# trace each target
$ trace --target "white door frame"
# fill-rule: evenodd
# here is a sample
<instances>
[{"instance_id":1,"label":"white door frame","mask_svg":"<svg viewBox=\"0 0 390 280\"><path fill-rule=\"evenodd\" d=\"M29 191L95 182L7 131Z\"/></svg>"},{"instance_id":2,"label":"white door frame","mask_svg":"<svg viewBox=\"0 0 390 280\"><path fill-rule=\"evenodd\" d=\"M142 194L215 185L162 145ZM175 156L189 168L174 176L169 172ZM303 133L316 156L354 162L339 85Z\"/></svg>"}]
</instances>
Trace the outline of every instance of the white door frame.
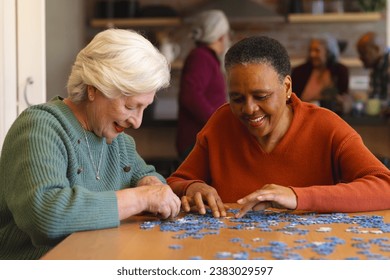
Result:
<instances>
[{"instance_id":1,"label":"white door frame","mask_svg":"<svg viewBox=\"0 0 390 280\"><path fill-rule=\"evenodd\" d=\"M16 0L4 0L0 2L0 148L1 148L7 131L17 116L17 84L16 49Z\"/></svg>"},{"instance_id":2,"label":"white door frame","mask_svg":"<svg viewBox=\"0 0 390 280\"><path fill-rule=\"evenodd\" d=\"M46 53L45 10L45 0L2 0L0 3L0 148L1 148L6 134L12 123L20 113L30 105L46 102Z\"/></svg>"},{"instance_id":3,"label":"white door frame","mask_svg":"<svg viewBox=\"0 0 390 280\"><path fill-rule=\"evenodd\" d=\"M42 103L46 101L46 43L45 20L45 0L17 0L17 64L18 86L18 114L31 105Z\"/></svg>"}]
</instances>

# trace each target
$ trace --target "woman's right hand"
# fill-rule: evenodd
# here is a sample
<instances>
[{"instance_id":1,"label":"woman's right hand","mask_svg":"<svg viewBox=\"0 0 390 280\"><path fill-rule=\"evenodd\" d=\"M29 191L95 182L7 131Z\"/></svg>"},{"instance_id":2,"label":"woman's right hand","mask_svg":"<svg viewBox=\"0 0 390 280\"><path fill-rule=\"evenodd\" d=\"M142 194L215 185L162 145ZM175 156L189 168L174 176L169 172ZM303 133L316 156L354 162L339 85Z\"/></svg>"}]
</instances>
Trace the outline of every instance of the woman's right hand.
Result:
<instances>
[{"instance_id":1,"label":"woman's right hand","mask_svg":"<svg viewBox=\"0 0 390 280\"><path fill-rule=\"evenodd\" d=\"M158 185L144 185L133 188L124 189L116 192L118 204L119 216L120 220L124 219L142 212L149 212L153 214L161 216L163 219L176 217L180 211L180 207L181 203L179 198L168 185L162 184Z\"/></svg>"},{"instance_id":2,"label":"woman's right hand","mask_svg":"<svg viewBox=\"0 0 390 280\"><path fill-rule=\"evenodd\" d=\"M204 183L197 182L192 184L187 188L186 193L181 199L182 207L185 212L190 212L193 208L201 214L206 214L205 202L211 210L214 217L226 217L226 212L225 207L215 188L214 188Z\"/></svg>"}]
</instances>

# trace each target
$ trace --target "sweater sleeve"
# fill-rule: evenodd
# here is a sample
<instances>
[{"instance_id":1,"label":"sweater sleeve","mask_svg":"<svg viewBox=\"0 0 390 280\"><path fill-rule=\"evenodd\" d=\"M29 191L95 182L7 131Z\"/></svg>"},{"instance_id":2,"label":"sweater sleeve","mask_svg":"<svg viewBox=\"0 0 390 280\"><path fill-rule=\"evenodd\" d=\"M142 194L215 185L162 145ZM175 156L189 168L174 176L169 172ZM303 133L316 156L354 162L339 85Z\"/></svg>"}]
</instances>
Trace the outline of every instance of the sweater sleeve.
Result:
<instances>
[{"instance_id":1,"label":"sweater sleeve","mask_svg":"<svg viewBox=\"0 0 390 280\"><path fill-rule=\"evenodd\" d=\"M339 178L335 185L325 186L313 186L302 188L292 187L298 198L298 210L313 210L321 212L344 212L373 211L377 210L390 209L390 170L385 167L364 145L360 136L354 135L341 142L334 155L334 167L335 178Z\"/></svg>"},{"instance_id":2,"label":"sweater sleeve","mask_svg":"<svg viewBox=\"0 0 390 280\"><path fill-rule=\"evenodd\" d=\"M18 227L29 236L35 246L43 246L56 244L59 240L76 231L98 229L118 226L119 222L116 196L114 191L92 191L84 186L76 185L71 185L67 176L71 174L69 163L74 155L68 150L72 144L64 131L55 118L47 116L48 113L44 111L32 114L30 109L28 112L21 115L10 130L4 143L1 159L0 168L1 177L5 177L3 186L4 196L7 206Z\"/></svg>"}]
</instances>

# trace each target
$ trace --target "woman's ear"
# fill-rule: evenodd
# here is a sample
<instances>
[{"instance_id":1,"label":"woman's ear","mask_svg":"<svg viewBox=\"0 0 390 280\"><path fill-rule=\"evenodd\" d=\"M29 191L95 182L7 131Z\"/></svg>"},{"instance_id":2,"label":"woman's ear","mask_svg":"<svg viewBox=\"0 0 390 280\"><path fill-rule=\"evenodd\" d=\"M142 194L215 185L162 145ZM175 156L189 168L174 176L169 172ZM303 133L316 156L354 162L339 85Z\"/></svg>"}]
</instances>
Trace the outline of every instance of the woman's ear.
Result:
<instances>
[{"instance_id":1,"label":"woman's ear","mask_svg":"<svg viewBox=\"0 0 390 280\"><path fill-rule=\"evenodd\" d=\"M292 93L292 80L290 75L287 75L284 79L283 85L285 94L286 96L286 100L287 102L290 98Z\"/></svg>"},{"instance_id":2,"label":"woman's ear","mask_svg":"<svg viewBox=\"0 0 390 280\"><path fill-rule=\"evenodd\" d=\"M90 101L93 101L95 98L96 93L97 89L93 86L92 85L88 85L87 88L87 96Z\"/></svg>"}]
</instances>

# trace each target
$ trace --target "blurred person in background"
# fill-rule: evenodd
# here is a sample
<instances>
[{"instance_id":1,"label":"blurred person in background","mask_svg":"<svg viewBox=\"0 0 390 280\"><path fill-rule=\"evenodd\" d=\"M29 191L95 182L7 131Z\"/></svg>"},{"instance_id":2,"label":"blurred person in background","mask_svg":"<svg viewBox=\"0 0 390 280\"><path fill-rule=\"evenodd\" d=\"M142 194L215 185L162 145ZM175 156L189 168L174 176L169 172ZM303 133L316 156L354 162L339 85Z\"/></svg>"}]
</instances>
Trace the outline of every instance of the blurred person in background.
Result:
<instances>
[{"instance_id":1,"label":"blurred person in background","mask_svg":"<svg viewBox=\"0 0 390 280\"><path fill-rule=\"evenodd\" d=\"M228 20L225 14L219 10L208 10L197 14L194 18L194 22L192 29L191 36L195 43L196 47L191 50L185 61L181 76L179 96L179 109L176 146L179 156L182 161L193 148L197 134L205 124L214 111L227 101L227 95L225 78L222 69L221 61L230 44L230 28Z\"/></svg>"},{"instance_id":2,"label":"blurred person in background","mask_svg":"<svg viewBox=\"0 0 390 280\"><path fill-rule=\"evenodd\" d=\"M390 116L390 62L389 49L385 45L384 40L376 32L367 32L361 36L357 42L356 47L360 58L365 68L370 69L370 82L369 98L376 98L380 100L381 104L381 113L386 116Z\"/></svg>"},{"instance_id":3,"label":"blurred person in background","mask_svg":"<svg viewBox=\"0 0 390 280\"><path fill-rule=\"evenodd\" d=\"M292 69L293 91L302 101L314 103L332 110L340 114L343 112L343 95L348 94L349 90L349 71L347 67L339 62L340 49L337 40L332 36L328 34L321 34L311 38L309 45L308 56L306 62Z\"/></svg>"}]
</instances>

